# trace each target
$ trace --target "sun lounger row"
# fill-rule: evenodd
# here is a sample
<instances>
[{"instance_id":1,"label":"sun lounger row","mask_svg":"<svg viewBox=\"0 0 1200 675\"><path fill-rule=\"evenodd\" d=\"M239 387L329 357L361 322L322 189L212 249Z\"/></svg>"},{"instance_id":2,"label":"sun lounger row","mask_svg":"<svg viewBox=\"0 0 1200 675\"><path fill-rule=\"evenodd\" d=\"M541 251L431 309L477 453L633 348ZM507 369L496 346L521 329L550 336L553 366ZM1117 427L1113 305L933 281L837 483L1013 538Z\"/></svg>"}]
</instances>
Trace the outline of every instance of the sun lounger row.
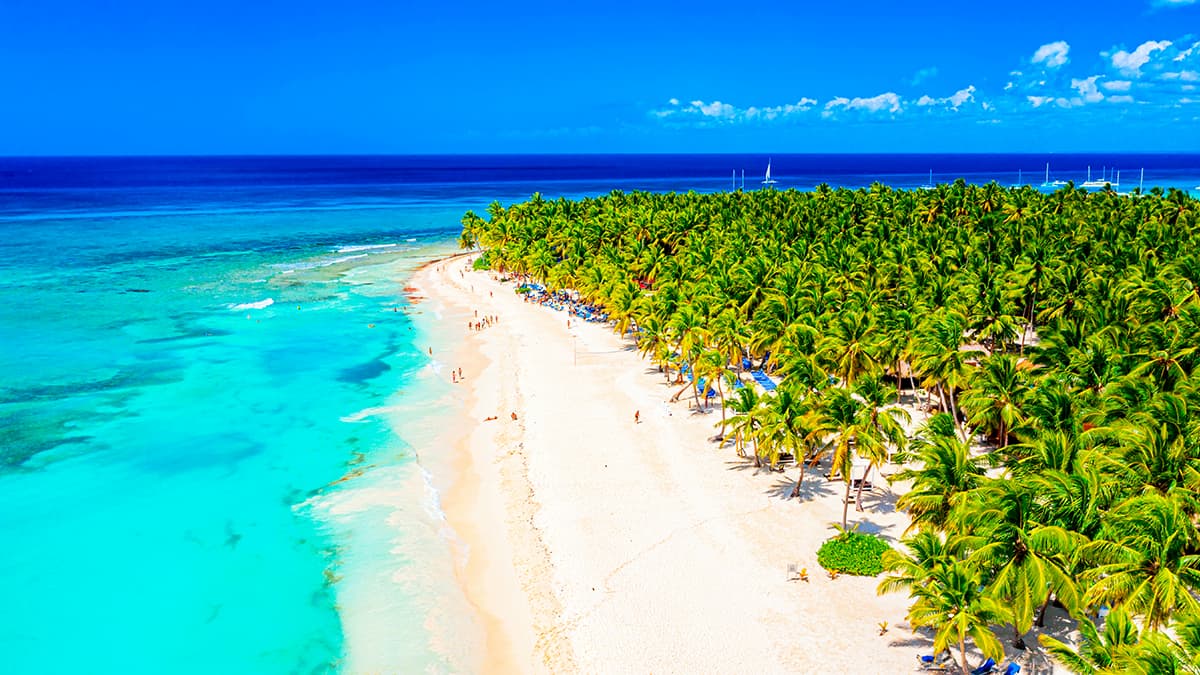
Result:
<instances>
[{"instance_id":1,"label":"sun lounger row","mask_svg":"<svg viewBox=\"0 0 1200 675\"><path fill-rule=\"evenodd\" d=\"M761 370L751 371L751 375L754 380L767 391L773 391L777 389L777 386L775 382Z\"/></svg>"}]
</instances>

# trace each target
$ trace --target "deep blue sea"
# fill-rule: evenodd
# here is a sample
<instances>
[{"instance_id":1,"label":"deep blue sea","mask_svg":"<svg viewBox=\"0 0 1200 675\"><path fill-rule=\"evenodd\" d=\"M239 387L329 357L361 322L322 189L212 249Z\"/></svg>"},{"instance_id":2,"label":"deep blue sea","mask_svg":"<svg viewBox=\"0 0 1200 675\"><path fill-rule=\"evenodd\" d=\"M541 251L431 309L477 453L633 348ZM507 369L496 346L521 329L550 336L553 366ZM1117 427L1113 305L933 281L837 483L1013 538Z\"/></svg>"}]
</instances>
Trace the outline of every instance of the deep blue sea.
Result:
<instances>
[{"instance_id":1,"label":"deep blue sea","mask_svg":"<svg viewBox=\"0 0 1200 675\"><path fill-rule=\"evenodd\" d=\"M480 629L453 577L458 545L438 510L438 488L447 484L434 431L453 419L456 398L426 346L454 339L440 331L435 308L409 304L403 293L405 279L420 262L454 250L461 213L542 193L549 197L603 194L611 190L722 191L746 174L746 189L757 188L769 160L777 188L861 187L877 181L908 187L953 180L1042 183L1049 162L1051 180L1074 180L1118 168L1122 191L1136 186L1143 166L1146 186L1200 187L1200 155L803 155L87 158L0 158L0 573L5 591L0 630L5 673L304 673L337 671L468 672L478 667Z\"/></svg>"}]
</instances>

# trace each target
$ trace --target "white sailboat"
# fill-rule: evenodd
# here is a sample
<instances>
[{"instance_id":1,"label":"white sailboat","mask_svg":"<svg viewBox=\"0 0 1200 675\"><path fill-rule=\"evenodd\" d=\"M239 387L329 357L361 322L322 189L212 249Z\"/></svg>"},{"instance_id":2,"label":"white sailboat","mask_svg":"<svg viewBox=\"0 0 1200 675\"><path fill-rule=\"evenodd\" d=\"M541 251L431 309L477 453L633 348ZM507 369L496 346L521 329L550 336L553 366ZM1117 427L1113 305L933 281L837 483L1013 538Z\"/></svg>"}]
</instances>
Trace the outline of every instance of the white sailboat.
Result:
<instances>
[{"instance_id":1,"label":"white sailboat","mask_svg":"<svg viewBox=\"0 0 1200 675\"><path fill-rule=\"evenodd\" d=\"M768 187L774 185L778 182L773 180L771 176L771 161L769 157L768 165L766 169L764 181L763 179L762 184Z\"/></svg>"},{"instance_id":2,"label":"white sailboat","mask_svg":"<svg viewBox=\"0 0 1200 675\"><path fill-rule=\"evenodd\" d=\"M1058 180L1051 182L1049 178L1049 174L1050 164L1047 162L1045 172L1045 179L1042 187L1050 187L1066 185L1067 183L1066 181Z\"/></svg>"},{"instance_id":3,"label":"white sailboat","mask_svg":"<svg viewBox=\"0 0 1200 675\"><path fill-rule=\"evenodd\" d=\"M1106 171L1106 167L1102 168L1102 177L1098 180L1092 180L1091 175L1091 167L1088 165L1088 178L1082 185L1083 188L1102 188L1111 182L1111 181L1103 179ZM1115 184L1114 187L1118 187Z\"/></svg>"},{"instance_id":4,"label":"white sailboat","mask_svg":"<svg viewBox=\"0 0 1200 675\"><path fill-rule=\"evenodd\" d=\"M927 183L918 189L925 190L934 190L935 188L933 181L933 174L932 169L929 172L929 179Z\"/></svg>"},{"instance_id":5,"label":"white sailboat","mask_svg":"<svg viewBox=\"0 0 1200 675\"><path fill-rule=\"evenodd\" d=\"M1022 170L1018 169L1018 181L1014 184L1009 187L1016 188L1022 187L1024 186L1022 174Z\"/></svg>"}]
</instances>

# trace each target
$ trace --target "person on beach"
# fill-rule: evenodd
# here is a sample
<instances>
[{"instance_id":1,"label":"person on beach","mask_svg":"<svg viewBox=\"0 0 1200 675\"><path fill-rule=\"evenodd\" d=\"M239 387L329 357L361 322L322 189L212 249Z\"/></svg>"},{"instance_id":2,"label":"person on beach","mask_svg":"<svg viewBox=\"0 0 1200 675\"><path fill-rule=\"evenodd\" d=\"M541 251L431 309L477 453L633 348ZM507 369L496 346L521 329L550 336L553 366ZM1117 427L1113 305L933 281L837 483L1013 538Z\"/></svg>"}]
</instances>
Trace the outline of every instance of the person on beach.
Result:
<instances>
[{"instance_id":1,"label":"person on beach","mask_svg":"<svg viewBox=\"0 0 1200 675\"><path fill-rule=\"evenodd\" d=\"M513 421L516 421L518 418L516 413L515 412L511 412L510 414Z\"/></svg>"},{"instance_id":2,"label":"person on beach","mask_svg":"<svg viewBox=\"0 0 1200 675\"><path fill-rule=\"evenodd\" d=\"M462 367L458 368L458 376L460 380L463 379Z\"/></svg>"},{"instance_id":3,"label":"person on beach","mask_svg":"<svg viewBox=\"0 0 1200 675\"><path fill-rule=\"evenodd\" d=\"M636 410L634 416L635 424L640 424L640 410Z\"/></svg>"}]
</instances>

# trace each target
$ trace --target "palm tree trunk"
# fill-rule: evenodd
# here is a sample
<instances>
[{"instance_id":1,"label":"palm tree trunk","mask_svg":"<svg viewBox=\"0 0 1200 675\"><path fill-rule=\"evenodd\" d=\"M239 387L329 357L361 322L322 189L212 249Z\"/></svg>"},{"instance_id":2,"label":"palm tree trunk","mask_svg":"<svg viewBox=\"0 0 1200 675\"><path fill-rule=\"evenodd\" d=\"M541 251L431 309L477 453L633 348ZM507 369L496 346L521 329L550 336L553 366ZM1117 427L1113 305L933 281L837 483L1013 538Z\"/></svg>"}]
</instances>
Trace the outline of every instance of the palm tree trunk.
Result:
<instances>
[{"instance_id":1,"label":"palm tree trunk","mask_svg":"<svg viewBox=\"0 0 1200 675\"><path fill-rule=\"evenodd\" d=\"M864 511L862 505L862 498L863 488L873 467L873 462L871 462L864 473L863 478L859 480L856 498L856 509L859 513ZM853 475L853 469L850 474Z\"/></svg>"},{"instance_id":2,"label":"palm tree trunk","mask_svg":"<svg viewBox=\"0 0 1200 675\"><path fill-rule=\"evenodd\" d=\"M806 461L799 461L800 473L796 483L789 497L792 498L798 498L800 495L801 486L805 475L806 465Z\"/></svg>"},{"instance_id":3,"label":"palm tree trunk","mask_svg":"<svg viewBox=\"0 0 1200 675\"><path fill-rule=\"evenodd\" d=\"M949 389L947 397L949 401L952 415L957 429L962 440L966 442L967 438L966 433L962 425L959 420L953 389Z\"/></svg>"},{"instance_id":4,"label":"palm tree trunk","mask_svg":"<svg viewBox=\"0 0 1200 675\"><path fill-rule=\"evenodd\" d=\"M718 395L720 400L721 408L721 430L718 436L718 440L723 440L725 427L726 417L725 400L723 392L723 388L721 382L720 377L717 377L717 383Z\"/></svg>"},{"instance_id":5,"label":"palm tree trunk","mask_svg":"<svg viewBox=\"0 0 1200 675\"><path fill-rule=\"evenodd\" d=\"M967 655L965 647L965 636L960 633L959 644L962 671L963 675L969 675L970 671L967 662Z\"/></svg>"},{"instance_id":6,"label":"palm tree trunk","mask_svg":"<svg viewBox=\"0 0 1200 675\"><path fill-rule=\"evenodd\" d=\"M1048 594L1039 611L1036 623L1037 627L1044 627L1045 616L1053 595Z\"/></svg>"},{"instance_id":7,"label":"palm tree trunk","mask_svg":"<svg viewBox=\"0 0 1200 675\"><path fill-rule=\"evenodd\" d=\"M849 476L847 476L845 482L844 502L842 527L844 531L847 526L848 510L848 506L850 495L850 488L851 482Z\"/></svg>"},{"instance_id":8,"label":"palm tree trunk","mask_svg":"<svg viewBox=\"0 0 1200 675\"><path fill-rule=\"evenodd\" d=\"M689 372L692 377L691 387L692 385L694 399L697 409L700 409L701 405L697 386L698 377L695 370L695 365L689 362Z\"/></svg>"},{"instance_id":9,"label":"palm tree trunk","mask_svg":"<svg viewBox=\"0 0 1200 675\"><path fill-rule=\"evenodd\" d=\"M1020 346L1020 354L1023 355L1027 334L1032 330L1036 309L1038 290L1036 282L1033 289L1033 296L1030 308L1028 322L1022 334Z\"/></svg>"},{"instance_id":10,"label":"palm tree trunk","mask_svg":"<svg viewBox=\"0 0 1200 675\"><path fill-rule=\"evenodd\" d=\"M1014 622L1013 626L1014 632L1014 638L1012 644L1014 648L1022 650L1026 649L1026 646L1023 640L1022 634L1016 624Z\"/></svg>"}]
</instances>

